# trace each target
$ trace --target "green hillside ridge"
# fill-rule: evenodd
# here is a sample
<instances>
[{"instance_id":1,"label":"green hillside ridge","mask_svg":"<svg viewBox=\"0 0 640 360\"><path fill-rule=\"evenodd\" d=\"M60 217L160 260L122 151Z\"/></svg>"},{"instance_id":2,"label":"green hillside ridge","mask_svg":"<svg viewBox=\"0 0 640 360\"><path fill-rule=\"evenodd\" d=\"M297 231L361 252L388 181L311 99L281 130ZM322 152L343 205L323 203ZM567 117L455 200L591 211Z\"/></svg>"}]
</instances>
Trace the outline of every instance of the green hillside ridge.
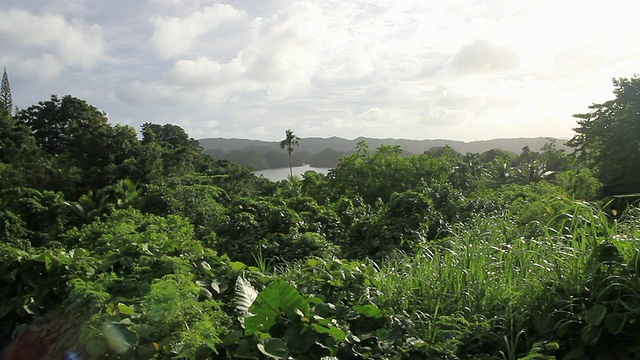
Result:
<instances>
[{"instance_id":1,"label":"green hillside ridge","mask_svg":"<svg viewBox=\"0 0 640 360\"><path fill-rule=\"evenodd\" d=\"M566 140L547 137L521 138L512 138L472 141L468 142L442 139L422 140L396 139L389 138L383 139L360 137L351 140L338 137L322 138L310 137L301 139L300 147L293 154L294 165L308 164L315 167L335 167L342 156L355 152L358 143L364 141L372 151L383 145L400 146L406 155L420 154L431 149L448 145L454 150L462 154L473 153L481 153L494 149L499 149L517 154L525 147L529 147L530 151L539 152L550 140L555 140L558 148L569 152L569 147L565 145ZM283 157L277 141L267 141L232 138L206 138L198 140L204 152L215 158L233 161L257 170L284 167L288 166L287 158Z\"/></svg>"}]
</instances>

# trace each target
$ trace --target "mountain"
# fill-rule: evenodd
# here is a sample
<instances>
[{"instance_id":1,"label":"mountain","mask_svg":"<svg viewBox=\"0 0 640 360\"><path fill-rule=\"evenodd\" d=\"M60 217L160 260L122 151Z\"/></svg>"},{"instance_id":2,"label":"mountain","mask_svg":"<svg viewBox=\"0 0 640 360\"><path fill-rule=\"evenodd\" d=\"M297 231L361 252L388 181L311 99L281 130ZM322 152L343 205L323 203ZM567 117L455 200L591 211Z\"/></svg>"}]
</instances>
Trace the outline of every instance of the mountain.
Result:
<instances>
[{"instance_id":1,"label":"mountain","mask_svg":"<svg viewBox=\"0 0 640 360\"><path fill-rule=\"evenodd\" d=\"M528 146L533 151L539 151L551 138L540 137L532 138L516 138L485 140L468 142L440 139L432 140L382 139L359 137L352 140L337 137L325 138L310 137L301 139L299 147L295 149L293 155L294 165L309 164L316 167L332 167L336 166L340 158L347 154L354 153L357 143L364 140L372 151L382 145L399 145L407 155L423 153L435 147L451 146L454 150L462 154L471 153L480 153L493 149L500 149L518 154L524 146ZM204 151L206 153L217 159L224 159L232 161L260 170L269 168L288 167L288 158L284 150L280 149L278 141L268 141L241 139L206 138L198 140ZM571 150L565 144L566 140L555 139L559 149Z\"/></svg>"}]
</instances>

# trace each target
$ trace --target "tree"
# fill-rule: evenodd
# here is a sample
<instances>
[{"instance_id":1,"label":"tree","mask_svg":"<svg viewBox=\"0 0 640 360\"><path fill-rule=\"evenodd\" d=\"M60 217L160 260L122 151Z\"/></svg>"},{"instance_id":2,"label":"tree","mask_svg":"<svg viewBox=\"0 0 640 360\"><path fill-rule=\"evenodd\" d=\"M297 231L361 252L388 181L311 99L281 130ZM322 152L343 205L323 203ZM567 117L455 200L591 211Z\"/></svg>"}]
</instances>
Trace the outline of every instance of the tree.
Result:
<instances>
[{"instance_id":1,"label":"tree","mask_svg":"<svg viewBox=\"0 0 640 360\"><path fill-rule=\"evenodd\" d=\"M53 94L50 100L41 102L17 113L18 121L29 128L37 146L47 156L49 172L47 188L63 192L69 199L74 200L91 190L96 191L120 179L127 177L130 169L134 166L135 158L139 152L139 142L135 129L129 126L110 126L105 113L90 105L85 101L68 95L60 98Z\"/></svg>"},{"instance_id":2,"label":"tree","mask_svg":"<svg viewBox=\"0 0 640 360\"><path fill-rule=\"evenodd\" d=\"M1 86L0 91L0 101L1 111L5 112L10 115L11 113L13 104L11 91L7 73L6 68L4 69Z\"/></svg>"},{"instance_id":3,"label":"tree","mask_svg":"<svg viewBox=\"0 0 640 360\"><path fill-rule=\"evenodd\" d=\"M0 110L0 189L8 188L16 186L23 186L43 189L42 184L45 180L46 168L46 162L43 157L44 153L38 148L29 128L26 126L17 122L9 113Z\"/></svg>"},{"instance_id":4,"label":"tree","mask_svg":"<svg viewBox=\"0 0 640 360\"><path fill-rule=\"evenodd\" d=\"M299 146L299 142L300 138L294 134L292 130L289 129L285 131L285 139L280 142L280 148L285 149L286 147L289 157L290 176L293 177L292 166L292 162L291 157L295 146Z\"/></svg>"},{"instance_id":5,"label":"tree","mask_svg":"<svg viewBox=\"0 0 640 360\"><path fill-rule=\"evenodd\" d=\"M200 146L197 140L191 139L184 129L179 126L170 124L161 125L150 123L146 123L142 125L142 144L149 156L150 163L146 165L151 169L156 168L154 172L149 180L153 180L153 178L187 174L201 170L208 155L203 154Z\"/></svg>"},{"instance_id":6,"label":"tree","mask_svg":"<svg viewBox=\"0 0 640 360\"><path fill-rule=\"evenodd\" d=\"M46 152L52 155L58 155L68 150L69 143L79 136L90 135L96 130L100 133L105 127L109 127L107 118L105 113L90 105L86 101L67 95L60 99L57 95L52 95L49 101L42 101L37 104L19 112L16 116L20 122L30 127L38 146Z\"/></svg>"},{"instance_id":7,"label":"tree","mask_svg":"<svg viewBox=\"0 0 640 360\"><path fill-rule=\"evenodd\" d=\"M576 134L567 144L575 149L578 160L586 162L587 166L593 169L596 176L602 183L601 195L606 196L632 194L640 192L640 153L640 77L637 75L631 78L622 78L613 80L615 99L601 104L594 104L589 107L592 111L588 113L574 115L578 120L579 127L574 129Z\"/></svg>"}]
</instances>

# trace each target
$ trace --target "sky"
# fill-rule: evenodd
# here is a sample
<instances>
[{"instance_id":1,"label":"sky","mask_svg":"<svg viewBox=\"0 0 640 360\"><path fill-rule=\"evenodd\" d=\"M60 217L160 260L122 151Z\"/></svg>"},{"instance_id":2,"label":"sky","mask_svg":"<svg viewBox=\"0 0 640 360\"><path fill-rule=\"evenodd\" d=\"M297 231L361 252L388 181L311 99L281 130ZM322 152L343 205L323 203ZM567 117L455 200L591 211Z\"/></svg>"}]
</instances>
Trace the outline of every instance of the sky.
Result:
<instances>
[{"instance_id":1,"label":"sky","mask_svg":"<svg viewBox=\"0 0 640 360\"><path fill-rule=\"evenodd\" d=\"M128 124L138 129L145 122L180 125L195 139L214 137L281 140L287 128L302 137L384 138L474 140L536 136L570 138L577 124L573 114L589 112L588 105L613 99L612 79L640 74L640 2L636 0L308 0L238 0L220 1L194 0L4 0L0 1L0 67L7 67L14 104L23 109L50 98L51 94L75 96L106 112L112 124Z\"/></svg>"}]
</instances>

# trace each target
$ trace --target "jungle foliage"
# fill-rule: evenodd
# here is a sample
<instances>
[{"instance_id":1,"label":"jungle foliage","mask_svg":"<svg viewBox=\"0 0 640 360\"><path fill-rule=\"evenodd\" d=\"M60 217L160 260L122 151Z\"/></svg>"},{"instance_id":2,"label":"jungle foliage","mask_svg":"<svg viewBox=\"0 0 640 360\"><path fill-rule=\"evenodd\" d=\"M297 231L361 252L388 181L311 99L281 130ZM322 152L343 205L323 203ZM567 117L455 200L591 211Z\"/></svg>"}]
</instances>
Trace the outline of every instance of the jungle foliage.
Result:
<instances>
[{"instance_id":1,"label":"jungle foliage","mask_svg":"<svg viewBox=\"0 0 640 360\"><path fill-rule=\"evenodd\" d=\"M635 129L640 120L631 109L638 100L634 79L617 81L615 102L584 117L573 144L580 145L575 157L550 142L538 153L526 147L518 154L497 150L460 155L447 146L418 155L404 156L401 147L384 145L372 150L363 142L326 175L311 172L276 183L254 176L248 168L226 161L214 161L177 125L144 124L139 139L134 128L109 124L104 113L75 97L54 97L15 114L0 113L0 295L0 345L5 359L47 358L120 359L571 359L640 358L640 213L632 196L640 190L620 177L604 177L602 169L620 170L632 166L602 149L610 138L593 129ZM611 202L609 195L625 195L625 201ZM303 150L305 139L295 139ZM608 127L604 121L621 121Z\"/></svg>"}]
</instances>

